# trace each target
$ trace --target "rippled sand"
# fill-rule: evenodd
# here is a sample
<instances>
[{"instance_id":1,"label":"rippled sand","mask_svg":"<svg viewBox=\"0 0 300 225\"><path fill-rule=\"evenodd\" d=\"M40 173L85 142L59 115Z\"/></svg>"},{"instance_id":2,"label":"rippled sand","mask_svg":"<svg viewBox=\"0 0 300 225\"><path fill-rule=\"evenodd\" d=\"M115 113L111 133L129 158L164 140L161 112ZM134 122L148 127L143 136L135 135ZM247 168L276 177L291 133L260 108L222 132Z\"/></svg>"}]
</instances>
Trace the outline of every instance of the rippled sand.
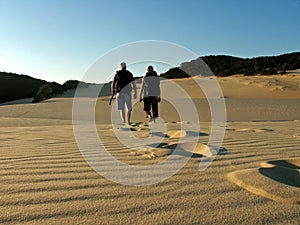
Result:
<instances>
[{"instance_id":1,"label":"rippled sand","mask_svg":"<svg viewBox=\"0 0 300 225\"><path fill-rule=\"evenodd\" d=\"M175 114L170 113L169 105L164 102L160 104L160 112L166 123L166 131L153 134L141 110L141 105L136 104L133 119L134 124L130 127L123 127L121 131L115 130L109 122L110 118L109 109L106 98L99 99L96 108L96 129L106 149L117 159L127 164L141 167L162 162L178 147L180 157L191 157L187 164L173 176L161 182L148 186L125 186L106 179L91 168L82 156L74 137L72 122L72 98L56 98L40 104L12 105L0 107L0 174L1 180L0 191L0 223L5 224L300 224L300 182L299 177L300 163L300 120L298 99L291 100L287 98L279 100L226 98L228 115L225 138L221 148L212 164L205 171L199 171L199 164L214 151L207 145L211 129L210 117L206 114L207 103L195 99L200 116L200 128L198 132L180 129L182 123ZM117 139L116 132L124 132L141 139L156 135L162 139L161 145L130 149ZM180 143L180 139L186 137L198 137L194 153L189 152L189 143ZM91 148L95 148L91 142Z\"/></svg>"}]
</instances>

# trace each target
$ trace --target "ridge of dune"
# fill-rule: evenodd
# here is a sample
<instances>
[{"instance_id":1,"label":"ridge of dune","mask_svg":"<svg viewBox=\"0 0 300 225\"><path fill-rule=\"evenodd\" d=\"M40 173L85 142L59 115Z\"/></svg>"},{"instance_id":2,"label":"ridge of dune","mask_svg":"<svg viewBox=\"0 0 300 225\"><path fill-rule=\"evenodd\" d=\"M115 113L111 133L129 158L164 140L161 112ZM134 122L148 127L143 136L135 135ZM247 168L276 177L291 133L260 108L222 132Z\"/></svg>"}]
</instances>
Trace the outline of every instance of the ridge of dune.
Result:
<instances>
[{"instance_id":1,"label":"ridge of dune","mask_svg":"<svg viewBox=\"0 0 300 225\"><path fill-rule=\"evenodd\" d=\"M281 203L288 204L300 204L300 159L292 159L288 160L281 160L265 162L261 164L261 167L252 169L248 169L235 171L228 174L227 175L228 180L245 189L250 192L273 200Z\"/></svg>"},{"instance_id":2,"label":"ridge of dune","mask_svg":"<svg viewBox=\"0 0 300 225\"><path fill-rule=\"evenodd\" d=\"M224 98L238 98L273 99L300 99L300 74L294 74L290 75L286 74L287 75L273 75L269 76L265 75L246 76L242 75L236 75L225 77L216 77L223 92ZM210 77L194 76L193 79L191 78L174 79L173 81L177 83L186 90L188 94L194 98L204 98L205 96L201 90L197 90L199 88L195 81L205 84L205 81L211 79Z\"/></svg>"}]
</instances>

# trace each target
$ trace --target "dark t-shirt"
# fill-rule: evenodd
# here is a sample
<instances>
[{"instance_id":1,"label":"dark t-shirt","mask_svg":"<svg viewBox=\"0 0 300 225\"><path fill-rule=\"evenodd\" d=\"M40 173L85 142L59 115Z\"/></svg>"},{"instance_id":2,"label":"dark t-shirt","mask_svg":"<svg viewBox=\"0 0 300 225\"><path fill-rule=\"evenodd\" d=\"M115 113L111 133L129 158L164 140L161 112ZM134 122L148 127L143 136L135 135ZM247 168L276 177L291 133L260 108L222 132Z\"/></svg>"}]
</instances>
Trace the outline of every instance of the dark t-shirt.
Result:
<instances>
[{"instance_id":1,"label":"dark t-shirt","mask_svg":"<svg viewBox=\"0 0 300 225\"><path fill-rule=\"evenodd\" d=\"M121 90L123 94L124 92L128 93L132 91L131 82L132 80L133 82L133 76L131 72L127 70L118 70L116 74L114 80L115 78L116 84L115 88L117 93L121 92Z\"/></svg>"}]
</instances>

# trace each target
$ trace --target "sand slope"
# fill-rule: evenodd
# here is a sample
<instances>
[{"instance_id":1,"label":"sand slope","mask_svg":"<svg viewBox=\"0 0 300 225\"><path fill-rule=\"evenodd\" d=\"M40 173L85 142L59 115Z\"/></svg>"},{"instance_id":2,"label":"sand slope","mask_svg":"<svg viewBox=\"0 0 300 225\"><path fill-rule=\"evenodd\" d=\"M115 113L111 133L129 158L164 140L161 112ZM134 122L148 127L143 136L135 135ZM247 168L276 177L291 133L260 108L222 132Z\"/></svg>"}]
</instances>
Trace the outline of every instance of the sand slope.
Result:
<instances>
[{"instance_id":1,"label":"sand slope","mask_svg":"<svg viewBox=\"0 0 300 225\"><path fill-rule=\"evenodd\" d=\"M255 194L271 199L280 203L287 204L300 204L300 186L299 159L293 159L291 160L281 160L264 163L259 168L251 169L239 170L228 174L227 176L229 180L241 187Z\"/></svg>"}]
</instances>

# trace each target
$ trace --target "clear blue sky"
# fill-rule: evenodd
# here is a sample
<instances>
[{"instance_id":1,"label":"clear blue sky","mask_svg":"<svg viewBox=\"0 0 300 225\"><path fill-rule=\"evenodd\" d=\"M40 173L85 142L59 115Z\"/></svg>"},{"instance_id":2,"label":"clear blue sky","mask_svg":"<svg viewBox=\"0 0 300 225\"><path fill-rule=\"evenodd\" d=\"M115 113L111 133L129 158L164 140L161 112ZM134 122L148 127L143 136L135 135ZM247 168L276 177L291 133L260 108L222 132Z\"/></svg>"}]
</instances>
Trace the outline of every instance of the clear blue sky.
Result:
<instances>
[{"instance_id":1,"label":"clear blue sky","mask_svg":"<svg viewBox=\"0 0 300 225\"><path fill-rule=\"evenodd\" d=\"M200 56L214 54L224 54L245 57L252 57L264 55L276 55L300 50L300 0L185 0L154 0L150 1L134 0L123 1L79 0L0 0L0 71L16 72L51 81L63 82L69 79L81 79L88 68L95 60L113 48L131 42L145 40L161 40L173 42L188 48ZM98 82L106 81L106 74L100 74ZM115 68L118 69L118 61Z\"/></svg>"}]
</instances>

